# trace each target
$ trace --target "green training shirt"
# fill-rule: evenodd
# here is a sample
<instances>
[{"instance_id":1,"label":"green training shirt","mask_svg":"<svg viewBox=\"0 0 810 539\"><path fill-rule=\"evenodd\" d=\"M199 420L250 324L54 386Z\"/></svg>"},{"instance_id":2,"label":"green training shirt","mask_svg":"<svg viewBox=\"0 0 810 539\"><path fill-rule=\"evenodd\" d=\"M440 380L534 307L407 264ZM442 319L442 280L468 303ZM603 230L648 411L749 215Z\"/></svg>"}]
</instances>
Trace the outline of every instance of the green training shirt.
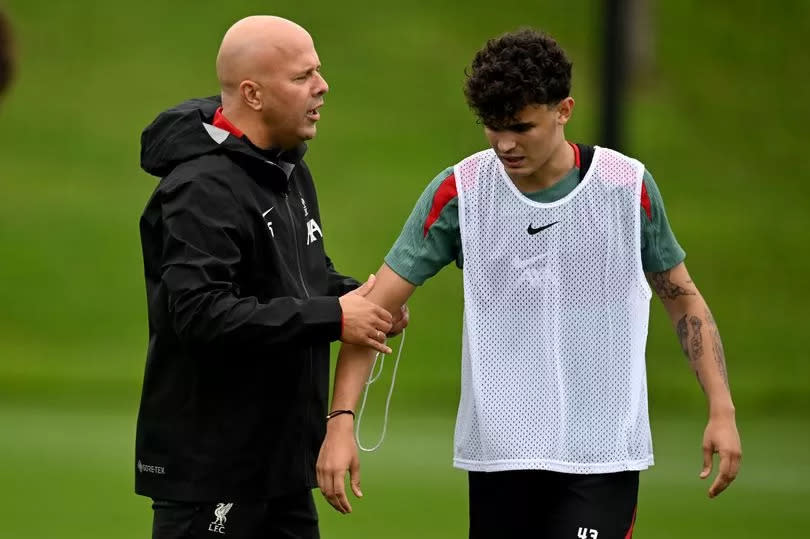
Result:
<instances>
[{"instance_id":1,"label":"green training shirt","mask_svg":"<svg viewBox=\"0 0 810 539\"><path fill-rule=\"evenodd\" d=\"M458 201L453 174L453 167L449 167L434 178L421 195L395 243L385 258L385 263L403 278L415 285L420 285L453 261L460 268L464 266L458 214ZM661 272L673 267L685 260L685 252L678 243L668 221L660 192L651 174L645 169L640 203L641 219L641 255L644 272ZM543 203L553 202L567 196L579 183L579 169L575 167L551 187L538 191L523 194L532 200Z\"/></svg>"}]
</instances>

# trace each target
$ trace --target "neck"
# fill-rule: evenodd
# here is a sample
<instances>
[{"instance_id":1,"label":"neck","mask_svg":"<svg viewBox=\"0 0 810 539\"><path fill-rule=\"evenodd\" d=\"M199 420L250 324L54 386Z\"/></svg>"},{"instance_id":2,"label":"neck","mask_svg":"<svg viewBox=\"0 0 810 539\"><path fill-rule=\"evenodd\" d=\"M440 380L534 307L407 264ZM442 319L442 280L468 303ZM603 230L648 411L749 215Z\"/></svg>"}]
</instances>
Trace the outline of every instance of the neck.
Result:
<instances>
[{"instance_id":1,"label":"neck","mask_svg":"<svg viewBox=\"0 0 810 539\"><path fill-rule=\"evenodd\" d=\"M270 131L260 120L255 112L250 110L246 111L240 108L227 106L224 102L223 107L222 114L236 127L241 130L251 143L257 147L263 149L269 149L273 147L273 142Z\"/></svg>"},{"instance_id":2,"label":"neck","mask_svg":"<svg viewBox=\"0 0 810 539\"><path fill-rule=\"evenodd\" d=\"M575 166L575 156L573 150L563 136L549 156L543 164L530 175L514 178L512 180L520 191L527 192L537 191L549 188L555 184L566 175L571 168Z\"/></svg>"}]
</instances>

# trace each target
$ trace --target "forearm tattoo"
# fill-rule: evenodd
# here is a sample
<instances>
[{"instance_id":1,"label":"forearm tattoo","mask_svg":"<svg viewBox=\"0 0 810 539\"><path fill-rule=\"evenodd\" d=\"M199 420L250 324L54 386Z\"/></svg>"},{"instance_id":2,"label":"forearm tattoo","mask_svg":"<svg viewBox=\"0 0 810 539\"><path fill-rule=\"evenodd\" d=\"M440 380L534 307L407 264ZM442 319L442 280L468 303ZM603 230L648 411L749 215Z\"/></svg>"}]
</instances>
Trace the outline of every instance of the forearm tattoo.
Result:
<instances>
[{"instance_id":1,"label":"forearm tattoo","mask_svg":"<svg viewBox=\"0 0 810 539\"><path fill-rule=\"evenodd\" d=\"M685 315L679 319L676 325L676 331L682 350L685 355L701 386L705 392L705 387L698 368L698 364L704 354L703 336L701 331L704 323L706 323L716 365L727 388L729 386L723 346L717 326L711 313L707 308L705 312L705 321L696 315Z\"/></svg>"},{"instance_id":2,"label":"forearm tattoo","mask_svg":"<svg viewBox=\"0 0 810 539\"><path fill-rule=\"evenodd\" d=\"M674 299L680 296L692 295L696 295L696 292L687 290L675 283L670 278L671 269L662 272L658 272L650 274L650 282L657 295L662 299ZM687 283L693 283L690 279Z\"/></svg>"},{"instance_id":3,"label":"forearm tattoo","mask_svg":"<svg viewBox=\"0 0 810 539\"><path fill-rule=\"evenodd\" d=\"M708 308L706 308L706 319L712 340L712 345L715 361L723 379L727 387L729 386L724 350L718 328L712 314Z\"/></svg>"},{"instance_id":4,"label":"forearm tattoo","mask_svg":"<svg viewBox=\"0 0 810 539\"><path fill-rule=\"evenodd\" d=\"M691 315L684 315L677 323L676 329L680 344L683 352L687 357L690 366L694 372L702 389L706 391L697 366L699 360L703 354L703 340L701 332L702 322L697 316Z\"/></svg>"},{"instance_id":5,"label":"forearm tattoo","mask_svg":"<svg viewBox=\"0 0 810 539\"><path fill-rule=\"evenodd\" d=\"M676 331L683 353L689 358L688 341L688 330L687 317L685 314L677 323Z\"/></svg>"}]
</instances>

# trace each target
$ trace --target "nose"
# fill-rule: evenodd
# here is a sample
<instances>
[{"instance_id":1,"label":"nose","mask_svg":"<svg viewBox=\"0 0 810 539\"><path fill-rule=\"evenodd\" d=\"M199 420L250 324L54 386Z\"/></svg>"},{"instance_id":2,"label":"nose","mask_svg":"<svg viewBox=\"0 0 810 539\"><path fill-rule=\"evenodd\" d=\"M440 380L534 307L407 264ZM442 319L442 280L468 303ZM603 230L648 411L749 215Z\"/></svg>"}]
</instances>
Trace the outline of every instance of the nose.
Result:
<instances>
[{"instance_id":1,"label":"nose","mask_svg":"<svg viewBox=\"0 0 810 539\"><path fill-rule=\"evenodd\" d=\"M507 153L513 150L516 146L515 140L508 136L499 136L494 143L498 153Z\"/></svg>"},{"instance_id":2,"label":"nose","mask_svg":"<svg viewBox=\"0 0 810 539\"><path fill-rule=\"evenodd\" d=\"M325 94L329 91L329 86L324 77L318 72L316 72L317 79L315 86L315 96L321 96Z\"/></svg>"}]
</instances>

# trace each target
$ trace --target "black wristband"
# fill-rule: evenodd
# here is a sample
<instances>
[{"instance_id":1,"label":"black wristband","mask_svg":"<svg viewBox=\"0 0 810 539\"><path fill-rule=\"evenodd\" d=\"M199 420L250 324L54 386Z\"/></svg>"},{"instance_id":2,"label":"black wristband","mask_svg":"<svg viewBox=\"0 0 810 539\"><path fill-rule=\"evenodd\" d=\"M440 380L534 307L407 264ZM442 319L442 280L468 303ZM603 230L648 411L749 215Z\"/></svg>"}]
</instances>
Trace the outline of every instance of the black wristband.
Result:
<instances>
[{"instance_id":1,"label":"black wristband","mask_svg":"<svg viewBox=\"0 0 810 539\"><path fill-rule=\"evenodd\" d=\"M352 410L344 409L342 410L335 410L331 412L326 415L326 419L327 421L337 416L344 414L350 414L354 419L355 415Z\"/></svg>"}]
</instances>

